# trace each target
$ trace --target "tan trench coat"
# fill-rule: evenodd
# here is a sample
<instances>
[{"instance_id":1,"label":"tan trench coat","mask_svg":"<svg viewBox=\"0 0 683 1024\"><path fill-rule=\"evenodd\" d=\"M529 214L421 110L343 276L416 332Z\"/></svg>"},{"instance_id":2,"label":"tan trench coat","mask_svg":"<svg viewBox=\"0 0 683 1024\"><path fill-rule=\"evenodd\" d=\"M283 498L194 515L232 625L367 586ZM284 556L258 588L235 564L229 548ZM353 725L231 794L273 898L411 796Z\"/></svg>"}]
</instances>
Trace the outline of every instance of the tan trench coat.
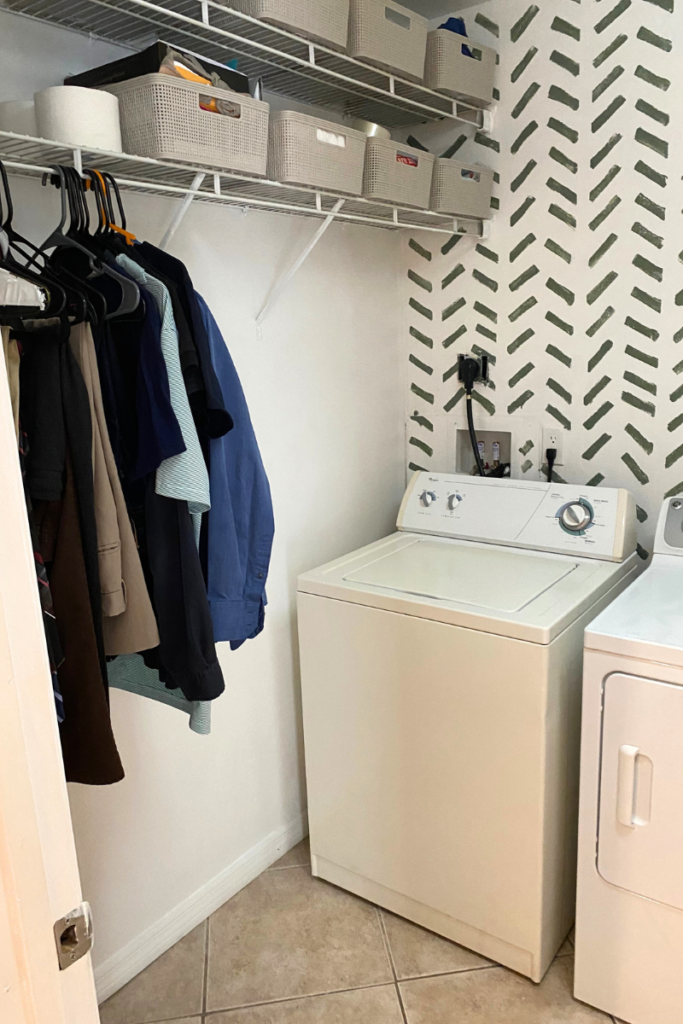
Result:
<instances>
[{"instance_id":1,"label":"tan trench coat","mask_svg":"<svg viewBox=\"0 0 683 1024\"><path fill-rule=\"evenodd\" d=\"M89 397L93 428L93 472L105 649L107 655L131 654L155 647L159 644L158 630L115 462L105 419L94 343L90 326L85 323L73 326L70 337L71 345L82 372Z\"/></svg>"}]
</instances>

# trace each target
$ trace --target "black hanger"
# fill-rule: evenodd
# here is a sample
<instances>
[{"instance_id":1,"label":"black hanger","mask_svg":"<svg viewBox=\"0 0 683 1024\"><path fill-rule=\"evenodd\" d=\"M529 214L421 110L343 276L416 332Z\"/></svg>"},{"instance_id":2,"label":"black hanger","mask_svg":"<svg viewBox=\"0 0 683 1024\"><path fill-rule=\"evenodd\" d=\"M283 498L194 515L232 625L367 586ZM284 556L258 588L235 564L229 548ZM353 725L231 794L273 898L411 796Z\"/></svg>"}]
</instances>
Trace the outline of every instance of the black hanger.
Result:
<instances>
[{"instance_id":1,"label":"black hanger","mask_svg":"<svg viewBox=\"0 0 683 1024\"><path fill-rule=\"evenodd\" d=\"M121 223L121 227L125 232L127 229L127 221L118 185L115 178L108 172L104 172L103 176L108 183L112 186L115 194L120 215Z\"/></svg>"},{"instance_id":2,"label":"black hanger","mask_svg":"<svg viewBox=\"0 0 683 1024\"><path fill-rule=\"evenodd\" d=\"M110 172L104 172L102 176L105 181L105 188L109 196L108 189L110 185L114 192L120 216L121 226L119 227L115 224L115 219L112 215L112 220L111 229L126 241L126 248L129 248L136 239L134 235L127 230L127 221L122 201L118 184L113 176ZM112 206L110 198L110 207Z\"/></svg>"},{"instance_id":3,"label":"black hanger","mask_svg":"<svg viewBox=\"0 0 683 1024\"><path fill-rule=\"evenodd\" d=\"M83 245L72 246L66 245L56 247L50 256L42 255L47 269L56 275L61 283L66 287L70 301L68 313L72 321L80 322L87 320L96 326L106 317L107 306L103 296L87 280L93 257ZM80 185L79 175L74 169L61 168L63 174L53 176L51 180L63 190L63 210L68 209L68 236L70 237L79 225L78 192ZM62 226L66 227L67 219L65 215Z\"/></svg>"},{"instance_id":4,"label":"black hanger","mask_svg":"<svg viewBox=\"0 0 683 1024\"><path fill-rule=\"evenodd\" d=\"M110 222L111 214L106 193L102 183L102 173L90 168L84 168L84 175L87 180L87 188L94 195L97 211L97 227L91 238L95 239L106 252L108 250L103 240L108 239L110 232Z\"/></svg>"},{"instance_id":5,"label":"black hanger","mask_svg":"<svg viewBox=\"0 0 683 1024\"><path fill-rule=\"evenodd\" d=\"M87 178L87 187L94 195L97 212L97 227L92 237L98 239L102 234L106 227L107 218L105 206L104 195L99 178L92 169L86 168L83 173Z\"/></svg>"},{"instance_id":6,"label":"black hanger","mask_svg":"<svg viewBox=\"0 0 683 1024\"><path fill-rule=\"evenodd\" d=\"M103 172L93 169L86 169L84 173L90 175L90 186L96 197L100 219L100 223L96 235L104 236L108 248L118 253L131 250L127 240L134 240L134 236L126 230L126 219L117 182L109 172ZM122 224L121 228L117 224L110 187L115 195Z\"/></svg>"},{"instance_id":7,"label":"black hanger","mask_svg":"<svg viewBox=\"0 0 683 1024\"><path fill-rule=\"evenodd\" d=\"M13 208L10 189L5 169L0 162L0 170L7 203L8 212L3 225L13 247L26 262L21 264L16 260L12 260L12 270L43 286L47 285L51 296L57 301L51 301L45 316L68 316L72 322L82 322L86 319L94 323L100 322L106 312L106 306L98 292L85 286L83 282L67 268L52 261L47 261L44 255L33 243L19 235L12 226Z\"/></svg>"},{"instance_id":8,"label":"black hanger","mask_svg":"<svg viewBox=\"0 0 683 1024\"><path fill-rule=\"evenodd\" d=\"M54 248L49 260L49 265L57 267L83 290L90 303L92 314L97 309L97 322L137 309L140 299L139 289L135 283L102 261L101 254L94 251L92 236L81 233L77 238L79 226L86 223L86 216L83 211L84 197L83 191L84 187L83 180L75 168L56 166L54 175L49 178L60 190L61 212L59 225L51 234L39 251L43 253L50 248ZM96 279L104 276L116 285L114 291L103 283L98 287L93 287Z\"/></svg>"},{"instance_id":9,"label":"black hanger","mask_svg":"<svg viewBox=\"0 0 683 1024\"><path fill-rule=\"evenodd\" d=\"M114 182L113 176L105 175L93 169L86 169L90 184L99 200L100 225L103 229L99 236L107 248L111 247L113 239L118 237L118 229L115 223L113 207L108 189L107 180ZM122 291L121 301L117 309L111 311L107 318L115 316L127 316L138 310L141 300L140 292L137 284L133 280L116 269L109 267L109 274L120 284ZM92 245L93 236L89 236ZM84 189L82 181L80 188ZM116 191L118 197L118 185ZM82 192L83 198L86 193ZM97 240L98 231L95 236Z\"/></svg>"},{"instance_id":10,"label":"black hanger","mask_svg":"<svg viewBox=\"0 0 683 1024\"><path fill-rule=\"evenodd\" d=\"M91 272L98 273L102 270L92 253L79 242L65 233L68 216L68 193L67 176L64 168L58 165L52 165L53 175L43 174L43 183L47 184L48 180L57 185L59 189L61 210L59 224L38 249L38 253L43 254L49 249L60 248L76 248L85 255L88 260Z\"/></svg>"},{"instance_id":11,"label":"black hanger","mask_svg":"<svg viewBox=\"0 0 683 1024\"><path fill-rule=\"evenodd\" d=\"M68 299L66 292L53 275L42 268L40 273L28 269L25 264L19 263L12 252L16 250L25 260L30 257L23 251L22 246L36 252L36 247L17 232L13 225L14 208L7 174L4 164L0 160L0 178L5 201L6 211L1 222L2 229L9 242L9 251L4 258L3 263L11 272L43 287L48 293L49 302L44 316L59 316L67 309ZM2 216L2 206L0 202L0 216Z\"/></svg>"},{"instance_id":12,"label":"black hanger","mask_svg":"<svg viewBox=\"0 0 683 1024\"><path fill-rule=\"evenodd\" d=\"M108 188L107 177L111 183L115 179L110 175L105 175L94 169L88 168L83 171L89 181L89 188L94 194L97 206L99 222L97 230L90 240L104 258L105 254L111 259L120 253L129 251L129 247L123 243L119 229L115 223L112 200ZM137 313L144 315L144 307L138 285L128 276L121 272L121 277L127 283L128 288L118 308L112 312L112 316L128 318ZM114 187L118 196L118 186ZM120 210L122 206L118 197Z\"/></svg>"},{"instance_id":13,"label":"black hanger","mask_svg":"<svg viewBox=\"0 0 683 1024\"><path fill-rule=\"evenodd\" d=\"M64 168L66 177L68 199L70 214L70 224L67 234L76 237L80 235L89 237L89 215L84 200L82 180L75 168Z\"/></svg>"}]
</instances>

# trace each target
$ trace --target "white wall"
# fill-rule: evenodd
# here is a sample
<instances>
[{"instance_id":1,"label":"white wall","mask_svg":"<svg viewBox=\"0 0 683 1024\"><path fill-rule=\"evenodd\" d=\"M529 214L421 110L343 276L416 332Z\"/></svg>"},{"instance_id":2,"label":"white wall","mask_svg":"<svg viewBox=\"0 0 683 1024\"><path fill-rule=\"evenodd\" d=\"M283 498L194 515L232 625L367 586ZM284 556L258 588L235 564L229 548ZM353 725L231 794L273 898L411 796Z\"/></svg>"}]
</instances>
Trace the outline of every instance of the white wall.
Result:
<instances>
[{"instance_id":1,"label":"white wall","mask_svg":"<svg viewBox=\"0 0 683 1024\"><path fill-rule=\"evenodd\" d=\"M403 485L400 360L399 238L390 232L346 225L333 225L258 335L253 321L275 281L315 230L318 221L197 206L190 211L171 247L185 262L220 324L242 380L273 491L276 529L265 633L235 653L220 645L228 692L215 704L212 737L195 736L180 713L122 692L112 692L112 718L127 775L121 785L99 789L71 785L72 810L85 897L93 903L97 938L94 955L102 993L107 994L193 925L200 914L300 835L305 804L295 630L295 581L297 574L391 531ZM0 13L0 98L20 98L18 73L24 95L71 72L117 55L80 37ZM14 178L13 185L18 228L36 241L44 239L56 220L58 195L35 182ZM170 200L133 196L124 198L130 226L141 237L157 243L175 207ZM27 77L34 67L40 68L33 83Z\"/></svg>"},{"instance_id":2,"label":"white wall","mask_svg":"<svg viewBox=\"0 0 683 1024\"><path fill-rule=\"evenodd\" d=\"M30 99L36 91L61 83L66 76L119 58L131 52L127 49L102 42L77 33L58 30L47 24L0 10L0 101Z\"/></svg>"}]
</instances>

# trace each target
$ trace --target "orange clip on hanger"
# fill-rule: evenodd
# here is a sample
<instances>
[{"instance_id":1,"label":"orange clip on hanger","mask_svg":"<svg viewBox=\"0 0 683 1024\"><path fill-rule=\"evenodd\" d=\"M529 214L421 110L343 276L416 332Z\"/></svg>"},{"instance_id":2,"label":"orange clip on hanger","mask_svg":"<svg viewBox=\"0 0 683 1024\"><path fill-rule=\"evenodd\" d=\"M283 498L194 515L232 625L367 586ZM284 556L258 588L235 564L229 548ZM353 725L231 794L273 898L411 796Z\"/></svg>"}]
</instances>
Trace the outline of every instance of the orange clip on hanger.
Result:
<instances>
[{"instance_id":1,"label":"orange clip on hanger","mask_svg":"<svg viewBox=\"0 0 683 1024\"><path fill-rule=\"evenodd\" d=\"M112 230L116 232L122 236L128 245L132 245L137 240L134 234L112 222L108 222L109 221L103 220L103 226L107 226ZM97 169L92 169L92 171L97 177L105 194L108 194L108 189L103 176ZM103 212L103 218L105 217L104 210Z\"/></svg>"}]
</instances>

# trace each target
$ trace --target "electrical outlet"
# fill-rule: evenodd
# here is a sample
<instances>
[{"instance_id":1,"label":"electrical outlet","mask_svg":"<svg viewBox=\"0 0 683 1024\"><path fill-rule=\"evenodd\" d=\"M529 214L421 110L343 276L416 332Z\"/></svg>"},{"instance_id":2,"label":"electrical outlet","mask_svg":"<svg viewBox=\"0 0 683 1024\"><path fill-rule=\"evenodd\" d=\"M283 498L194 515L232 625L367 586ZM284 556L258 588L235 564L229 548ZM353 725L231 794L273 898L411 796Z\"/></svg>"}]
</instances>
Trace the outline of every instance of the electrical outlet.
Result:
<instances>
[{"instance_id":1,"label":"electrical outlet","mask_svg":"<svg viewBox=\"0 0 683 1024\"><path fill-rule=\"evenodd\" d=\"M468 355L460 354L458 358L458 380L462 382L468 380L473 383L480 382L487 382L489 378L489 359L487 355L482 355L480 358L473 355Z\"/></svg>"},{"instance_id":2,"label":"electrical outlet","mask_svg":"<svg viewBox=\"0 0 683 1024\"><path fill-rule=\"evenodd\" d=\"M545 464L545 453L550 448L555 448L557 453L555 463L556 466L563 465L564 432L561 428L551 427L546 427L543 431L543 445L542 460Z\"/></svg>"}]
</instances>

